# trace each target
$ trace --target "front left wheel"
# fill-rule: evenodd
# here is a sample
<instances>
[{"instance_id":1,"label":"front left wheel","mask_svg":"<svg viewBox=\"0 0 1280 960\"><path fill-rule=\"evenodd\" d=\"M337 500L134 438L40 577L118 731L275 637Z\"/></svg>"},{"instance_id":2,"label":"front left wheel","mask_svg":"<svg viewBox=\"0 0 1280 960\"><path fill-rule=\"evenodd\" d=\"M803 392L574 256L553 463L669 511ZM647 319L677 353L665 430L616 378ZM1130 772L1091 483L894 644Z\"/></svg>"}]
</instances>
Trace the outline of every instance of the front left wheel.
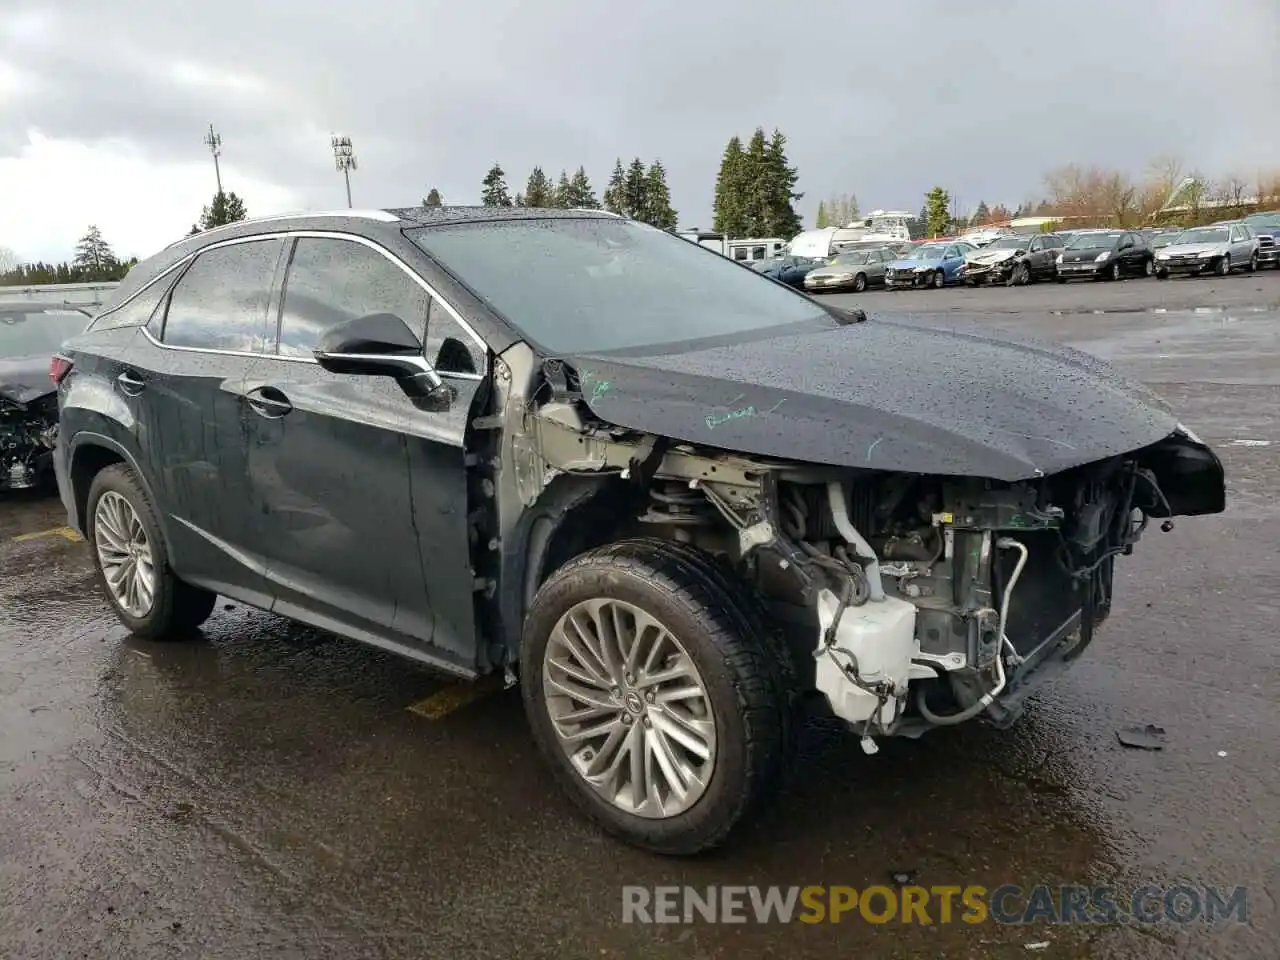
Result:
<instances>
[{"instance_id":1,"label":"front left wheel","mask_svg":"<svg viewBox=\"0 0 1280 960\"><path fill-rule=\"evenodd\" d=\"M167 639L193 631L211 615L216 602L216 594L181 581L170 567L167 546L157 520L155 508L131 469L126 464L116 464L103 468L92 480L87 500L85 530L100 585L117 616L133 634L145 639Z\"/></svg>"},{"instance_id":2,"label":"front left wheel","mask_svg":"<svg viewBox=\"0 0 1280 960\"><path fill-rule=\"evenodd\" d=\"M525 708L537 743L559 783L581 810L611 833L636 846L662 854L687 856L719 845L771 795L783 767L789 715L786 671L752 602L708 556L685 545L642 539L617 542L581 555L556 571L540 588L526 617L521 654L521 679Z\"/></svg>"}]
</instances>

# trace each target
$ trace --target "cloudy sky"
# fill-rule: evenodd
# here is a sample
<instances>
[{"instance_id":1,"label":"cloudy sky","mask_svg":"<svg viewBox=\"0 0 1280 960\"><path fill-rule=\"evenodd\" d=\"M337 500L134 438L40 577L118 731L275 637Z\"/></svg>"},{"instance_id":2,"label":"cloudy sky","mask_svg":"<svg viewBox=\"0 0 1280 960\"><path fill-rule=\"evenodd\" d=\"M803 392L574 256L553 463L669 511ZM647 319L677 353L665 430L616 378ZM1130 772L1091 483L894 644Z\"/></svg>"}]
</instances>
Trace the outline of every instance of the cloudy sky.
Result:
<instances>
[{"instance_id":1,"label":"cloudy sky","mask_svg":"<svg viewBox=\"0 0 1280 960\"><path fill-rule=\"evenodd\" d=\"M708 226L715 173L727 137L762 126L784 130L806 194L800 205L809 223L819 197L853 190L864 207L919 209L925 189L941 182L969 209L982 199L1013 204L1039 193L1044 170L1068 161L1123 167L1138 175L1153 156L1172 151L1206 172L1244 174L1280 165L1280 0L1098 0L872 3L831 0L651 0L629 4L584 0L358 0L219 0L213 3L152 0L0 0L0 242L25 259L66 257L87 223L96 223L121 254L148 254L186 231L214 191L212 160L200 140L212 121L223 137L222 180L257 214L346 205L328 141L332 132L352 136L359 163L352 185L357 207L417 203L432 185L450 202L478 202L483 172L500 160L515 193L536 163L552 174L584 164L599 191L617 156L663 160L683 226Z\"/></svg>"}]
</instances>

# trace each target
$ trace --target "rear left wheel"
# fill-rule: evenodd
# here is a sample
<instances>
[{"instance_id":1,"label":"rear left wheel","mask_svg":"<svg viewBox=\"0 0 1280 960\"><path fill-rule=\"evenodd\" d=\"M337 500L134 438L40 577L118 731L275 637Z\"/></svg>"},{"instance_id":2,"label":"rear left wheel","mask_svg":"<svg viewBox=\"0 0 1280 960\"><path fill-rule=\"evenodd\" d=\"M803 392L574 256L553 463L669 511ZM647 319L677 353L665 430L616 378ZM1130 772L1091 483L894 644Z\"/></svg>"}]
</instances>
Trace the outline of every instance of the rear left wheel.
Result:
<instances>
[{"instance_id":1,"label":"rear left wheel","mask_svg":"<svg viewBox=\"0 0 1280 960\"><path fill-rule=\"evenodd\" d=\"M1029 284L1031 280L1030 268L1026 262L1016 264L1010 276L1009 285L1014 286L1024 286Z\"/></svg>"},{"instance_id":2,"label":"rear left wheel","mask_svg":"<svg viewBox=\"0 0 1280 960\"><path fill-rule=\"evenodd\" d=\"M594 821L631 844L660 853L684 856L719 845L770 795L782 767L788 715L785 674L758 615L705 555L686 546L653 540L627 540L590 551L557 570L540 589L526 618L521 655L521 678L525 707L536 741L563 789Z\"/></svg>"},{"instance_id":3,"label":"rear left wheel","mask_svg":"<svg viewBox=\"0 0 1280 960\"><path fill-rule=\"evenodd\" d=\"M118 617L134 635L147 639L164 639L190 632L204 622L214 610L216 594L190 585L178 578L170 567L167 549L152 503L131 469L124 464L113 464L100 471L91 482L87 503L85 530L101 587Z\"/></svg>"}]
</instances>

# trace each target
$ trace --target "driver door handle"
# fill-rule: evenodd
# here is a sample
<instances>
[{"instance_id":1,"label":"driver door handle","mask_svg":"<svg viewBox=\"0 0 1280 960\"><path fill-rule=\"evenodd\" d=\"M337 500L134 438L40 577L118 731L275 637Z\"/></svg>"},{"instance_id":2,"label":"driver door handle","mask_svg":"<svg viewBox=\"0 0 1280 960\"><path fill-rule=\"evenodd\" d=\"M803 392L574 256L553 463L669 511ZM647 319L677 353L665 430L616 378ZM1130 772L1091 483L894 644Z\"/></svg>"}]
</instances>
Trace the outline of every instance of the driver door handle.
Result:
<instances>
[{"instance_id":1,"label":"driver door handle","mask_svg":"<svg viewBox=\"0 0 1280 960\"><path fill-rule=\"evenodd\" d=\"M126 369L116 377L116 381L123 393L131 397L139 395L145 387L145 382L132 370Z\"/></svg>"},{"instance_id":2,"label":"driver door handle","mask_svg":"<svg viewBox=\"0 0 1280 960\"><path fill-rule=\"evenodd\" d=\"M269 386L261 386L249 391L246 395L246 399L251 409L260 416L269 419L279 419L292 411L293 407L285 394L277 388Z\"/></svg>"}]
</instances>

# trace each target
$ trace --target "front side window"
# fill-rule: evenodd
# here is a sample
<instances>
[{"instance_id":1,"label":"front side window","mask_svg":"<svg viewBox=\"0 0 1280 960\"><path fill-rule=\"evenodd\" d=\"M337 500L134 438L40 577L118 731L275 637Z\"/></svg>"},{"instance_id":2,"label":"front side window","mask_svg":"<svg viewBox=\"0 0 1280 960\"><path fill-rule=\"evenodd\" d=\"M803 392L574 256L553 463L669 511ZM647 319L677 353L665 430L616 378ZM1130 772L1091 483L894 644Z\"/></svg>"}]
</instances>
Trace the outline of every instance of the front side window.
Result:
<instances>
[{"instance_id":1,"label":"front side window","mask_svg":"<svg viewBox=\"0 0 1280 960\"><path fill-rule=\"evenodd\" d=\"M410 238L527 338L551 354L567 355L652 348L677 349L678 344L702 340L729 340L789 326L834 326L836 321L808 298L723 258L711 257L669 233L622 219L569 217L464 223L410 230Z\"/></svg>"},{"instance_id":2,"label":"front side window","mask_svg":"<svg viewBox=\"0 0 1280 960\"><path fill-rule=\"evenodd\" d=\"M378 313L390 313L400 318L421 341L426 327L430 296L424 287L395 263L376 250L351 239L304 237L298 239L286 275L279 329L278 353L283 356L310 357L321 336L332 327L360 317Z\"/></svg>"},{"instance_id":3,"label":"front side window","mask_svg":"<svg viewBox=\"0 0 1280 960\"><path fill-rule=\"evenodd\" d=\"M160 339L168 346L262 353L267 349L266 321L275 273L284 242L278 238L240 243L207 250L199 254L174 288L165 313Z\"/></svg>"}]
</instances>

